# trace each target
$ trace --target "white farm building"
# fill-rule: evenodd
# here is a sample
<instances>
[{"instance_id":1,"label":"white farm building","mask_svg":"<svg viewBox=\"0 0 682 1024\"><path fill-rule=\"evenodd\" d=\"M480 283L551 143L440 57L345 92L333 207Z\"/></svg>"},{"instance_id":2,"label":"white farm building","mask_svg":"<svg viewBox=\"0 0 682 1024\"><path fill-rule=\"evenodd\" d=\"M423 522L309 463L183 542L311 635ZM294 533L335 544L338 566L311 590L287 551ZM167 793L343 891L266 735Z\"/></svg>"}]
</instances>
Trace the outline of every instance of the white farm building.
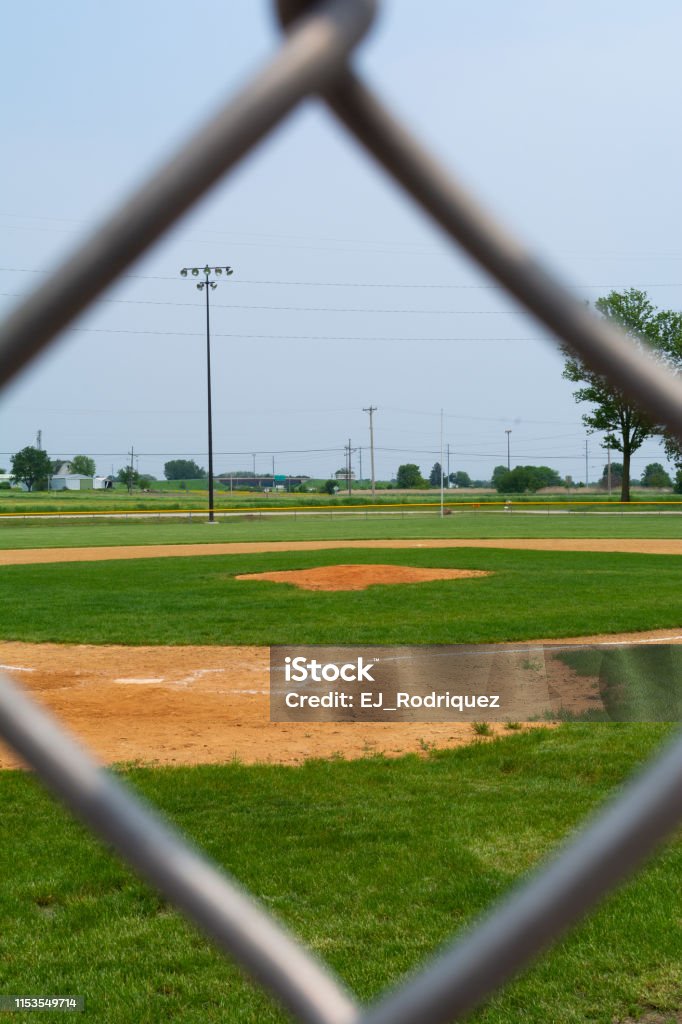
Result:
<instances>
[{"instance_id":1,"label":"white farm building","mask_svg":"<svg viewBox=\"0 0 682 1024\"><path fill-rule=\"evenodd\" d=\"M63 474L61 475L55 475L50 478L50 490L88 490L93 489L94 483L93 478L79 474Z\"/></svg>"}]
</instances>

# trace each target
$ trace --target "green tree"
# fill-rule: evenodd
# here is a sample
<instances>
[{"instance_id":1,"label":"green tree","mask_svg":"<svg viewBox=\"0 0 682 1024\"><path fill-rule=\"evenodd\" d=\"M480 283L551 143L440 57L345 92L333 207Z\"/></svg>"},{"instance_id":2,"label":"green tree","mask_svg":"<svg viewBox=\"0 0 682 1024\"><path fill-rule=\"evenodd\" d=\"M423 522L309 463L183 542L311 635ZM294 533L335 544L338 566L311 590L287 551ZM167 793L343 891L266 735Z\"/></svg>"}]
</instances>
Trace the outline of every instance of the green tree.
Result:
<instances>
[{"instance_id":1,"label":"green tree","mask_svg":"<svg viewBox=\"0 0 682 1024\"><path fill-rule=\"evenodd\" d=\"M441 480L443 476L443 473L440 462L436 462L433 466L429 476L429 486L440 488L441 486Z\"/></svg>"},{"instance_id":2,"label":"green tree","mask_svg":"<svg viewBox=\"0 0 682 1024\"><path fill-rule=\"evenodd\" d=\"M398 488L403 489L419 488L423 486L425 482L421 474L419 467L415 464L404 464L398 467L396 482Z\"/></svg>"},{"instance_id":3,"label":"green tree","mask_svg":"<svg viewBox=\"0 0 682 1024\"><path fill-rule=\"evenodd\" d=\"M331 495L335 494L338 488L337 481L333 479L329 479L321 486L321 492Z\"/></svg>"},{"instance_id":4,"label":"green tree","mask_svg":"<svg viewBox=\"0 0 682 1024\"><path fill-rule=\"evenodd\" d=\"M28 446L11 457L11 473L14 481L24 483L29 491L33 490L34 486L39 485L41 489L45 489L52 470L52 463L46 452L33 446Z\"/></svg>"},{"instance_id":5,"label":"green tree","mask_svg":"<svg viewBox=\"0 0 682 1024\"><path fill-rule=\"evenodd\" d=\"M493 471L491 479L492 486L496 488L501 494L503 490L499 485L502 478L504 478L509 471L507 467L503 465L497 465Z\"/></svg>"},{"instance_id":6,"label":"green tree","mask_svg":"<svg viewBox=\"0 0 682 1024\"><path fill-rule=\"evenodd\" d=\"M71 473L78 474L88 477L94 477L96 473L96 465L93 459L84 455L77 455L70 461Z\"/></svg>"},{"instance_id":7,"label":"green tree","mask_svg":"<svg viewBox=\"0 0 682 1024\"><path fill-rule=\"evenodd\" d=\"M623 473L624 468L622 463L618 462L611 462L611 483L612 487L622 487ZM599 487L608 488L608 476L609 468L608 463L604 465L602 477L599 483Z\"/></svg>"},{"instance_id":8,"label":"green tree","mask_svg":"<svg viewBox=\"0 0 682 1024\"><path fill-rule=\"evenodd\" d=\"M471 479L467 473L463 471L457 471L452 473L451 472L449 479L450 483L460 488L468 488L472 486L472 482Z\"/></svg>"},{"instance_id":9,"label":"green tree","mask_svg":"<svg viewBox=\"0 0 682 1024\"><path fill-rule=\"evenodd\" d=\"M132 492L133 486L139 485L140 475L131 464L121 468L117 471L117 480L127 486L129 492Z\"/></svg>"},{"instance_id":10,"label":"green tree","mask_svg":"<svg viewBox=\"0 0 682 1024\"><path fill-rule=\"evenodd\" d=\"M564 350L567 357L563 373L565 379L582 385L573 394L577 402L590 402L594 408L582 418L590 433L597 430L606 432L601 446L614 448L623 455L623 473L621 485L621 501L630 501L630 466L632 454L639 449L646 439L661 432L660 428L632 402L630 398L613 386L607 378L591 369L579 358ZM651 303L645 292L632 288L621 293L614 291L595 302L596 309L606 318L619 325L638 346L648 348L668 363L678 364L682 358L682 314L671 311L660 311Z\"/></svg>"},{"instance_id":11,"label":"green tree","mask_svg":"<svg viewBox=\"0 0 682 1024\"><path fill-rule=\"evenodd\" d=\"M659 488L672 486L672 482L668 474L661 463L653 463L646 466L642 475L641 484L644 487L654 487Z\"/></svg>"},{"instance_id":12,"label":"green tree","mask_svg":"<svg viewBox=\"0 0 682 1024\"><path fill-rule=\"evenodd\" d=\"M207 475L206 470L198 465L195 461L186 459L174 459L164 464L164 474L167 480L196 479L204 479Z\"/></svg>"},{"instance_id":13,"label":"green tree","mask_svg":"<svg viewBox=\"0 0 682 1024\"><path fill-rule=\"evenodd\" d=\"M510 471L505 470L503 474L498 474L495 485L499 493L534 493L545 487L563 485L563 480L557 472L549 467L543 466L518 466Z\"/></svg>"}]
</instances>

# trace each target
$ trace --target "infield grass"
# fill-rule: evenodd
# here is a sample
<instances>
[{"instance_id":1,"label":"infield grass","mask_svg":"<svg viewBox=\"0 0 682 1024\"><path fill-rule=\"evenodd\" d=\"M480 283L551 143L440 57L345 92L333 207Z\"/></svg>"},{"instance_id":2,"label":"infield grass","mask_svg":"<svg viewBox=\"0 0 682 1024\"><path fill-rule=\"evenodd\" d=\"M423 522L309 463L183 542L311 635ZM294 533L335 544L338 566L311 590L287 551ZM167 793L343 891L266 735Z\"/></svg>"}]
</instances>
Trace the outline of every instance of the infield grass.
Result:
<instances>
[{"instance_id":1,"label":"infield grass","mask_svg":"<svg viewBox=\"0 0 682 1024\"><path fill-rule=\"evenodd\" d=\"M105 520L0 520L0 549L50 548L160 544L367 539L488 538L645 538L682 539L682 515L668 513L656 514L601 513L595 514L541 514L490 512L458 512L442 518L435 514L342 513L273 517L237 517L210 527L204 520L173 522L155 519Z\"/></svg>"},{"instance_id":2,"label":"infield grass","mask_svg":"<svg viewBox=\"0 0 682 1024\"><path fill-rule=\"evenodd\" d=\"M369 1000L426 960L439 945L467 926L564 838L667 736L668 727L647 725L569 725L551 732L543 729L469 747L394 760L372 757L357 761L309 762L300 767L227 765L169 769L135 768L123 774L329 963L362 999ZM125 869L49 799L30 776L17 772L0 772L3 830L0 848L0 992L85 995L87 1019L115 1024L144 1024L181 1020L187 1024L274 1024L288 1019L165 903ZM662 1021L679 1009L682 975L679 881L682 870L682 843L678 840L548 955L472 1018L482 1024L579 1024L607 1024L654 1009ZM63 1015L45 1013L41 1020L61 1022ZM17 1024L33 1020L33 1015L15 1014Z\"/></svg>"},{"instance_id":3,"label":"infield grass","mask_svg":"<svg viewBox=\"0 0 682 1024\"><path fill-rule=\"evenodd\" d=\"M425 644L511 641L678 627L682 624L681 557L629 554L463 549L446 550L334 550L0 567L0 639L13 640L137 645L156 644ZM355 592L310 592L289 584L235 579L236 575L328 565L374 563L489 570L490 577L401 585L381 585Z\"/></svg>"}]
</instances>

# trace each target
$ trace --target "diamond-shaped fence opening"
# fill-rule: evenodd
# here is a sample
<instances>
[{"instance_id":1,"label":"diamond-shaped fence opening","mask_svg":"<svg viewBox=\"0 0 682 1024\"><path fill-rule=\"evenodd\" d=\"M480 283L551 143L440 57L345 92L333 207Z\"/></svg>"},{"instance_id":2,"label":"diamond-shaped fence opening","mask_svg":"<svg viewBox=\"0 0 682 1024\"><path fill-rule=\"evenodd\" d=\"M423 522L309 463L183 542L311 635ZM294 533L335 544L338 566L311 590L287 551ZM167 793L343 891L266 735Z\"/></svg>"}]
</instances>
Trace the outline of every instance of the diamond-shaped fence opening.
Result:
<instances>
[{"instance_id":1,"label":"diamond-shaped fence opening","mask_svg":"<svg viewBox=\"0 0 682 1024\"><path fill-rule=\"evenodd\" d=\"M277 998L296 1019L314 1024L432 1024L458 1019L554 940L642 862L682 819L682 739L676 739L627 789L584 828L579 837L413 978L368 1008L360 1007L337 979L248 895L180 837L113 776L98 767L67 733L14 685L0 680L0 733L82 819ZM215 117L197 131L166 165L136 192L7 321L0 332L0 382L6 382L78 314L224 173L234 165L305 97L320 94L330 110L432 219L592 368L604 374L655 419L682 439L682 384L607 321L595 317L482 210L363 83L349 65L353 50L373 21L374 0L279 0L279 11L287 31L279 51Z\"/></svg>"}]
</instances>

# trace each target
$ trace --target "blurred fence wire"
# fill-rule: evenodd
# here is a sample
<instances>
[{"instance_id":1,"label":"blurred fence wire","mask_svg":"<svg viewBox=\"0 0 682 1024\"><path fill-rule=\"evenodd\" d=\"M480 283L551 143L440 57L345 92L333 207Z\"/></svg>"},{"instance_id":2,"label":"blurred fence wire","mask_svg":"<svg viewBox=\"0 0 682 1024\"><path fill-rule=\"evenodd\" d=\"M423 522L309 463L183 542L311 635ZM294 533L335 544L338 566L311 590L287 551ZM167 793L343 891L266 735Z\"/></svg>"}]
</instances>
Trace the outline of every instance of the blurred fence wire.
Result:
<instances>
[{"instance_id":1,"label":"blurred fence wire","mask_svg":"<svg viewBox=\"0 0 682 1024\"><path fill-rule=\"evenodd\" d=\"M69 807L278 999L297 1020L318 1024L433 1024L459 1019L518 971L642 862L682 819L682 739L677 739L565 849L420 972L369 1007L361 1007L334 976L246 893L191 847L120 782L96 765L71 737L16 686L5 679L0 684L0 733ZM9 317L0 333L0 383L10 380L215 182L307 97L320 96L333 114L442 229L556 335L557 339L638 403L650 415L682 439L682 383L607 321L598 319L484 211L363 83L349 64L354 50L369 28L375 13L375 0L279 0L278 9L286 32L278 52L224 108L209 121Z\"/></svg>"}]
</instances>

